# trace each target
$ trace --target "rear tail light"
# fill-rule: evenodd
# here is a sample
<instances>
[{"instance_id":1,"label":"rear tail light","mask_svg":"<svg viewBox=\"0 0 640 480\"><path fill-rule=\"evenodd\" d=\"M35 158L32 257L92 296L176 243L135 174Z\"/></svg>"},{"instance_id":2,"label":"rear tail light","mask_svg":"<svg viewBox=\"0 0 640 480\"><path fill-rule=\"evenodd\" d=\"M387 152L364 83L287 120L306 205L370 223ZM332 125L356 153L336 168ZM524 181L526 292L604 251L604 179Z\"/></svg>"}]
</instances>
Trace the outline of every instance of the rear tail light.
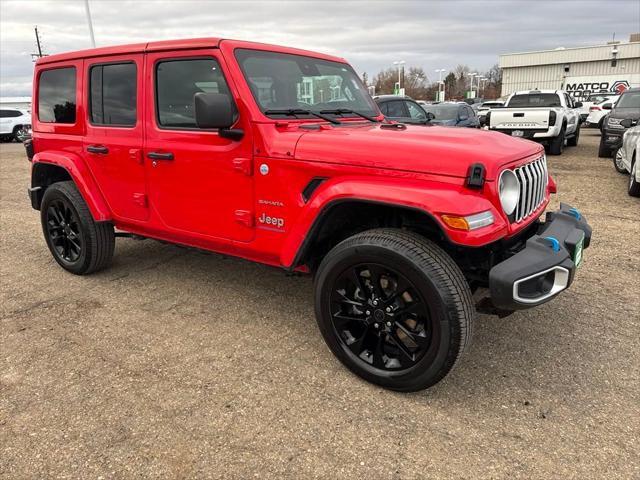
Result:
<instances>
[{"instance_id":1,"label":"rear tail light","mask_svg":"<svg viewBox=\"0 0 640 480\"><path fill-rule=\"evenodd\" d=\"M590 111L600 111L601 109L601 107L597 106L591 106L589 110Z\"/></svg>"},{"instance_id":2,"label":"rear tail light","mask_svg":"<svg viewBox=\"0 0 640 480\"><path fill-rule=\"evenodd\" d=\"M551 111L549 117L549 126L554 126L556 122L556 119L557 115L555 111Z\"/></svg>"}]
</instances>

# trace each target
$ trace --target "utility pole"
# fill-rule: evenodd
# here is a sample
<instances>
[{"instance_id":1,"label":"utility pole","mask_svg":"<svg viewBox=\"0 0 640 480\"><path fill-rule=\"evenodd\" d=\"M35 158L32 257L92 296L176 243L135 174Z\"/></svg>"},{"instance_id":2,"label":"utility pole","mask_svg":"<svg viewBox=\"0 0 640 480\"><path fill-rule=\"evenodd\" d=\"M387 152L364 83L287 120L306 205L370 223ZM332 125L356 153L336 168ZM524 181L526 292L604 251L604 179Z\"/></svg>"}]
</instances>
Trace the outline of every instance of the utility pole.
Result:
<instances>
[{"instance_id":1,"label":"utility pole","mask_svg":"<svg viewBox=\"0 0 640 480\"><path fill-rule=\"evenodd\" d=\"M85 6L85 8L87 19L89 30L91 40L92 48L96 46L94 34L90 9L88 0L84 0Z\"/></svg>"},{"instance_id":2,"label":"utility pole","mask_svg":"<svg viewBox=\"0 0 640 480\"><path fill-rule=\"evenodd\" d=\"M42 48L38 30L37 26L34 27L37 49L37 53L32 53L31 55L34 62L39 58L40 58L47 55L42 53Z\"/></svg>"}]
</instances>

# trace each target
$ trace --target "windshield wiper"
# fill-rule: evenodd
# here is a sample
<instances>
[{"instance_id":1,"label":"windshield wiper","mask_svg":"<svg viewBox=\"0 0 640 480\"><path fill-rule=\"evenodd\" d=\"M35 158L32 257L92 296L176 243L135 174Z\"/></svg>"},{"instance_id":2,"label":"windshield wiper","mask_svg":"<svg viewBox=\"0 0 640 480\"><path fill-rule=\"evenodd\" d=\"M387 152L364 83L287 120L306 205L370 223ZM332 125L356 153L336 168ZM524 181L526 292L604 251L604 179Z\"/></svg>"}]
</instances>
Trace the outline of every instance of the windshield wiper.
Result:
<instances>
[{"instance_id":1,"label":"windshield wiper","mask_svg":"<svg viewBox=\"0 0 640 480\"><path fill-rule=\"evenodd\" d=\"M340 109L328 110L321 110L320 113L327 114L352 114L360 117L375 123L381 122L377 119L376 118L362 113L351 109L344 109Z\"/></svg>"},{"instance_id":2,"label":"windshield wiper","mask_svg":"<svg viewBox=\"0 0 640 480\"><path fill-rule=\"evenodd\" d=\"M264 113L267 115L285 115L289 116L306 115L311 115L329 122L333 124L342 124L339 120L329 117L320 113L309 110L295 108L297 109L278 109L266 110Z\"/></svg>"}]
</instances>

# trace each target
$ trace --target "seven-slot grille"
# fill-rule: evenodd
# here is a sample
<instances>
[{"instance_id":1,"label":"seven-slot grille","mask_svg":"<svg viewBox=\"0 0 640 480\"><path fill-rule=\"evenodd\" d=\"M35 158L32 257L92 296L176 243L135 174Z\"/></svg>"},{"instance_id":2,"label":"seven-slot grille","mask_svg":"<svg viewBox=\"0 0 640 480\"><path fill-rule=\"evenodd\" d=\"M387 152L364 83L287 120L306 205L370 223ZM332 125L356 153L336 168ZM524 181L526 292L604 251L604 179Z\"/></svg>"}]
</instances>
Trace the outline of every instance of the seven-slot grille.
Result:
<instances>
[{"instance_id":1,"label":"seven-slot grille","mask_svg":"<svg viewBox=\"0 0 640 480\"><path fill-rule=\"evenodd\" d=\"M548 181L548 174L546 160L545 155L514 170L520 186L520 195L517 207L514 212L515 218L515 222L519 222L525 219L530 215L544 202Z\"/></svg>"}]
</instances>

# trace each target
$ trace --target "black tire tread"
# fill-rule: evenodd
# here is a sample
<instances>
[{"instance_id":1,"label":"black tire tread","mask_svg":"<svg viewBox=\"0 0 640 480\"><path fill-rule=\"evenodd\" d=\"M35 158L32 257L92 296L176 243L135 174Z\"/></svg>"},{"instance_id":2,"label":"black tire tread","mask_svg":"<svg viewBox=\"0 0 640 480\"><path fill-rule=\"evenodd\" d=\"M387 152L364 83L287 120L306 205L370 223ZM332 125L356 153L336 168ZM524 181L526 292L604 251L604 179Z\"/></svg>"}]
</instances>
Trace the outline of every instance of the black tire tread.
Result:
<instances>
[{"instance_id":1,"label":"black tire tread","mask_svg":"<svg viewBox=\"0 0 640 480\"><path fill-rule=\"evenodd\" d=\"M633 171L633 167L635 163L636 159L633 159L633 161L631 165L631 172L628 174L632 176L629 183L628 188L628 192L629 196L636 197L640 197L640 182L636 182L634 176Z\"/></svg>"},{"instance_id":2,"label":"black tire tread","mask_svg":"<svg viewBox=\"0 0 640 480\"><path fill-rule=\"evenodd\" d=\"M45 194L51 189L59 191L70 200L77 212L82 226L88 235L88 242L87 249L90 257L81 270L71 272L77 274L84 275L96 272L105 268L111 263L115 248L115 234L113 225L109 222L95 222L91 213L85 201L72 180L71 181L57 182L49 186Z\"/></svg>"},{"instance_id":3,"label":"black tire tread","mask_svg":"<svg viewBox=\"0 0 640 480\"><path fill-rule=\"evenodd\" d=\"M398 254L409 258L428 276L433 279L444 301L446 313L449 317L449 325L452 342L447 358L437 375L426 385L422 385L417 388L391 388L401 391L410 391L426 388L439 382L457 365L464 352L469 348L472 339L475 310L469 286L462 272L458 266L448 254L432 241L411 231L389 228L379 228L365 231L348 238L333 248L341 249L362 244L382 246Z\"/></svg>"}]
</instances>

